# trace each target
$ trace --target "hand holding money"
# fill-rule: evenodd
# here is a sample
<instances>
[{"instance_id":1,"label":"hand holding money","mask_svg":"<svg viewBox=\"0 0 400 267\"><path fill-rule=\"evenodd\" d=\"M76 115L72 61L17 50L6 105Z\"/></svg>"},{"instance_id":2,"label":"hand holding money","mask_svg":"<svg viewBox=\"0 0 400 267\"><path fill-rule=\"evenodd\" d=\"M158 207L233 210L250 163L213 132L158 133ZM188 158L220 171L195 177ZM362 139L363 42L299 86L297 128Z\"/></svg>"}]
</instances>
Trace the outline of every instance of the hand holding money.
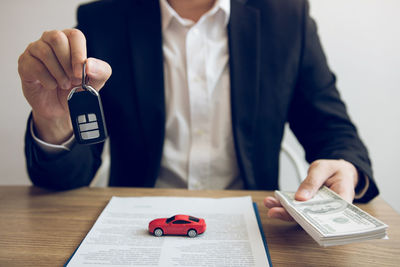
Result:
<instances>
[{"instance_id":1,"label":"hand holding money","mask_svg":"<svg viewBox=\"0 0 400 267\"><path fill-rule=\"evenodd\" d=\"M275 191L275 196L287 211L318 244L325 246L339 245L373 239L378 239L386 237L387 225L355 206L346 201L333 191L323 186L312 199L305 201L296 201L294 193Z\"/></svg>"},{"instance_id":2,"label":"hand holding money","mask_svg":"<svg viewBox=\"0 0 400 267\"><path fill-rule=\"evenodd\" d=\"M312 198L321 186L325 185L340 195L344 199L349 202L352 202L354 198L355 192L354 190L358 182L358 172L354 165L344 160L317 160L310 165L307 176L300 186L295 195L296 200L304 201ZM288 221L292 221L293 219L276 198L272 197L267 197L264 201L265 206L270 209L268 213L268 217L276 218Z\"/></svg>"}]
</instances>

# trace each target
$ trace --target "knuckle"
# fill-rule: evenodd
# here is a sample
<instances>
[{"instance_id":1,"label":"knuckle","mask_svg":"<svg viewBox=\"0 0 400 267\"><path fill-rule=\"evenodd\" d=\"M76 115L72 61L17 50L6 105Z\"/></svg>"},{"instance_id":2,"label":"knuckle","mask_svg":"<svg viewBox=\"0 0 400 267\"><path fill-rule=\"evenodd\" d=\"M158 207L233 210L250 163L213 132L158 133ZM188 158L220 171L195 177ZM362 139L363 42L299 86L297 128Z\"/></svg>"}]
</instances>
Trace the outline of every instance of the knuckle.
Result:
<instances>
[{"instance_id":1,"label":"knuckle","mask_svg":"<svg viewBox=\"0 0 400 267\"><path fill-rule=\"evenodd\" d=\"M321 164L321 160L315 160L317 161L313 161L310 166L311 168L315 168L319 166Z\"/></svg>"},{"instance_id":2,"label":"knuckle","mask_svg":"<svg viewBox=\"0 0 400 267\"><path fill-rule=\"evenodd\" d=\"M26 50L29 51L31 51L36 42L33 42L29 43Z\"/></svg>"},{"instance_id":3,"label":"knuckle","mask_svg":"<svg viewBox=\"0 0 400 267\"><path fill-rule=\"evenodd\" d=\"M51 31L44 31L41 37L43 39L45 39L48 35L50 32Z\"/></svg>"},{"instance_id":4,"label":"knuckle","mask_svg":"<svg viewBox=\"0 0 400 267\"><path fill-rule=\"evenodd\" d=\"M330 161L328 160L318 159L311 163L310 168L311 169L326 169L331 167Z\"/></svg>"},{"instance_id":5,"label":"knuckle","mask_svg":"<svg viewBox=\"0 0 400 267\"><path fill-rule=\"evenodd\" d=\"M58 30L54 30L54 31L49 32L48 37L47 35L46 39L52 46L58 46L64 42L64 38L65 36L62 32Z\"/></svg>"},{"instance_id":6,"label":"knuckle","mask_svg":"<svg viewBox=\"0 0 400 267\"><path fill-rule=\"evenodd\" d=\"M84 34L78 29L74 29L76 28L72 29L69 32L69 37L71 38L75 38L84 37Z\"/></svg>"}]
</instances>

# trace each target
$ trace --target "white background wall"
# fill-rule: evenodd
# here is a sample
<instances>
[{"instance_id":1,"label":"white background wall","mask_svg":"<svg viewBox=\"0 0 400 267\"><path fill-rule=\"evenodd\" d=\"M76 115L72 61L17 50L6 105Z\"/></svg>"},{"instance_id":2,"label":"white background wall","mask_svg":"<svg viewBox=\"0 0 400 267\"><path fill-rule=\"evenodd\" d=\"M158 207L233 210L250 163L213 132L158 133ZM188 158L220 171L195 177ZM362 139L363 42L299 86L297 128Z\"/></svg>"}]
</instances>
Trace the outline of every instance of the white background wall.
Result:
<instances>
[{"instance_id":1,"label":"white background wall","mask_svg":"<svg viewBox=\"0 0 400 267\"><path fill-rule=\"evenodd\" d=\"M400 26L400 1L394 0L311 0L311 13L318 23L320 36L331 67L337 75L339 89L348 106L349 113L359 129L361 137L369 148L378 185L381 190L381 196L400 212L400 172L400 107ZM49 29L62 29L76 25L76 6L85 1L77 0L62 1L46 0L35 1L23 0L1 0L0 5L0 79L0 184L30 184L26 173L23 152L23 141L26 119L30 109L22 94L17 68L17 59L29 43L39 38L43 31ZM299 153L303 153L293 137L289 134L286 139Z\"/></svg>"}]
</instances>

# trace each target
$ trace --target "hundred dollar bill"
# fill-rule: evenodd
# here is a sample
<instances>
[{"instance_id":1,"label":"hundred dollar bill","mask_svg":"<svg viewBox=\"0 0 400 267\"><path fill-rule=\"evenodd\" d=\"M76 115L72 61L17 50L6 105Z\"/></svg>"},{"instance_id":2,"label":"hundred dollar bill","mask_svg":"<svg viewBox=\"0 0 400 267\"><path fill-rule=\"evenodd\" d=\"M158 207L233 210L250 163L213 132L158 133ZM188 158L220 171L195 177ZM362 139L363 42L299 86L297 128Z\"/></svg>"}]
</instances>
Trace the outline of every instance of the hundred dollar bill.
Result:
<instances>
[{"instance_id":1,"label":"hundred dollar bill","mask_svg":"<svg viewBox=\"0 0 400 267\"><path fill-rule=\"evenodd\" d=\"M352 204L347 202L334 192L324 186L318 192L315 197L307 201L297 201L293 198L295 193L287 192L275 191L276 196L289 213L319 244L324 246L342 244L369 239L382 238L386 236L387 225Z\"/></svg>"}]
</instances>

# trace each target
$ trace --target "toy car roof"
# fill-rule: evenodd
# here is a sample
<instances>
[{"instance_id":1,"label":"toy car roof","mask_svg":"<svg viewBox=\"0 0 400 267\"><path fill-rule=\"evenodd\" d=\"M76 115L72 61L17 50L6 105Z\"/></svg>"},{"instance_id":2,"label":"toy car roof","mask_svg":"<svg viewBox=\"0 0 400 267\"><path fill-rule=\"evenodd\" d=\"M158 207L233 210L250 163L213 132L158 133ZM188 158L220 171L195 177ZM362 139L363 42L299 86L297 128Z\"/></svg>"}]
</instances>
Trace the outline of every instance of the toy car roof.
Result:
<instances>
[{"instance_id":1,"label":"toy car roof","mask_svg":"<svg viewBox=\"0 0 400 267\"><path fill-rule=\"evenodd\" d=\"M200 220L201 219L192 216L179 214L177 215L175 215L169 218L168 217L169 221L176 220L187 220L195 222L199 222Z\"/></svg>"}]
</instances>

